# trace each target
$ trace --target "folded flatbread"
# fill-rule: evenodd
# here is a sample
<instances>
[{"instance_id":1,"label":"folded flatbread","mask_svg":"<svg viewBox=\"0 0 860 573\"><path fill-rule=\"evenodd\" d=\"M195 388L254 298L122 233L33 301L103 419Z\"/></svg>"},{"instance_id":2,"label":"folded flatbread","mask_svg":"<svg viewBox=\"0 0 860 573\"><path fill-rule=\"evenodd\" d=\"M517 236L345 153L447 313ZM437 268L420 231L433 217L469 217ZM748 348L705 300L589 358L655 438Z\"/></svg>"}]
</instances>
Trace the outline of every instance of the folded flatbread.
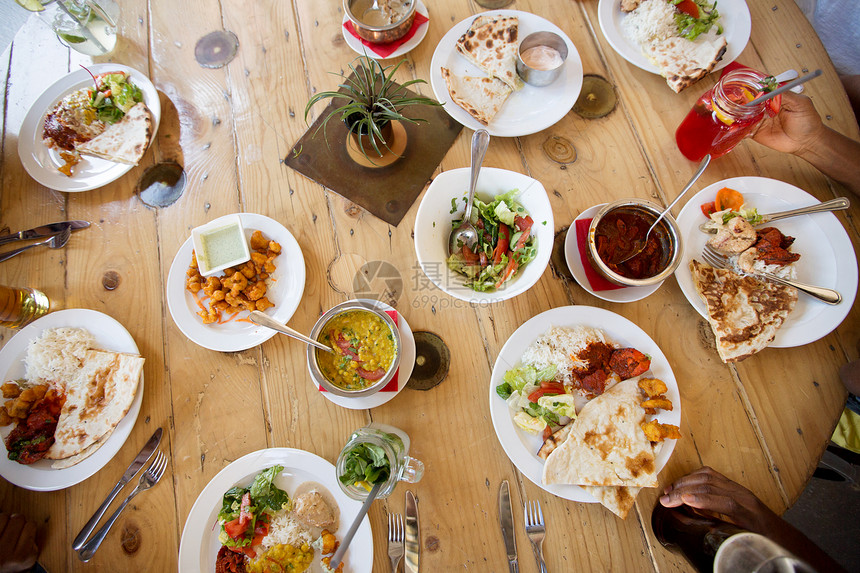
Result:
<instances>
[{"instance_id":1,"label":"folded flatbread","mask_svg":"<svg viewBox=\"0 0 860 573\"><path fill-rule=\"evenodd\" d=\"M83 366L74 379L66 383L66 398L60 414L54 436L55 440L45 457L49 459L65 459L79 454L114 429L129 410L134 399L145 358L138 355L91 349L86 354Z\"/></svg>"},{"instance_id":2,"label":"folded flatbread","mask_svg":"<svg viewBox=\"0 0 860 573\"><path fill-rule=\"evenodd\" d=\"M583 489L594 497L605 507L624 520L635 503L635 499L641 488L629 486L622 486L614 487L608 486L604 487L598 486L582 486Z\"/></svg>"},{"instance_id":3,"label":"folded flatbread","mask_svg":"<svg viewBox=\"0 0 860 573\"><path fill-rule=\"evenodd\" d=\"M573 427L567 439L549 454L543 469L543 484L571 484L585 486L613 486L656 487L658 483L654 448L639 425L645 421L645 410L639 405L642 400L636 379L632 378L617 384L609 390L586 404L572 423Z\"/></svg>"},{"instance_id":4,"label":"folded flatbread","mask_svg":"<svg viewBox=\"0 0 860 573\"><path fill-rule=\"evenodd\" d=\"M108 439L112 433L112 430L104 435L98 440L77 454L67 458L54 461L50 466L54 469L65 469L73 466L83 461L95 453Z\"/></svg>"},{"instance_id":5,"label":"folded flatbread","mask_svg":"<svg viewBox=\"0 0 860 573\"><path fill-rule=\"evenodd\" d=\"M484 125L488 125L493 119L512 91L510 87L502 81L495 78L485 77L458 76L451 74L449 70L443 67L441 73L446 82L449 93L453 101Z\"/></svg>"},{"instance_id":6,"label":"folded flatbread","mask_svg":"<svg viewBox=\"0 0 860 573\"><path fill-rule=\"evenodd\" d=\"M643 52L653 64L659 68L661 74L666 80L668 85L674 92L678 93L701 79L711 72L724 55L727 45L725 37L721 36L713 40L701 38L694 42L682 37L671 37L661 41L655 42L643 47Z\"/></svg>"},{"instance_id":7,"label":"folded flatbread","mask_svg":"<svg viewBox=\"0 0 860 573\"><path fill-rule=\"evenodd\" d=\"M798 294L796 289L747 276L741 276L731 270L715 269L694 259L689 264L694 286L707 308L707 317L716 338L716 346L720 357L725 363L740 361L765 348L775 337L778 330L786 320L796 304Z\"/></svg>"},{"instance_id":8,"label":"folded flatbread","mask_svg":"<svg viewBox=\"0 0 860 573\"><path fill-rule=\"evenodd\" d=\"M133 165L137 165L147 149L152 137L152 115L144 103L136 103L125 115L121 120L110 126L101 134L86 142L77 145L76 148L80 153L99 157L114 162Z\"/></svg>"},{"instance_id":9,"label":"folded flatbread","mask_svg":"<svg viewBox=\"0 0 860 573\"><path fill-rule=\"evenodd\" d=\"M516 71L516 62L518 46L518 18L514 16L498 16L482 15L475 18L470 27L457 41L456 48L461 54L487 74L504 82L513 90L520 89L523 85Z\"/></svg>"}]
</instances>

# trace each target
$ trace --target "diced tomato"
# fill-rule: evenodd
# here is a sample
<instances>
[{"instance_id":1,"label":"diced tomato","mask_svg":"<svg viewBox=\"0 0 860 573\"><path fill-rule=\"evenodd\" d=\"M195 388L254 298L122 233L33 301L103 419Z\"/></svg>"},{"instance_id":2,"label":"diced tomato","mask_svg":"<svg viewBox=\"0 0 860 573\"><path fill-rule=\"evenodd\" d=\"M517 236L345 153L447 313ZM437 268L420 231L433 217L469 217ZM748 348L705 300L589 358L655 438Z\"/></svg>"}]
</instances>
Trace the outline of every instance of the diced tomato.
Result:
<instances>
[{"instance_id":1,"label":"diced tomato","mask_svg":"<svg viewBox=\"0 0 860 573\"><path fill-rule=\"evenodd\" d=\"M553 431L552 432L552 427L548 424L544 429L542 432L542 439L545 441L552 435Z\"/></svg>"},{"instance_id":2,"label":"diced tomato","mask_svg":"<svg viewBox=\"0 0 860 573\"><path fill-rule=\"evenodd\" d=\"M504 223L500 223L496 247L495 248L493 254L493 260L494 264L498 264L501 260L502 256L507 252L510 244L510 230Z\"/></svg>"},{"instance_id":3,"label":"diced tomato","mask_svg":"<svg viewBox=\"0 0 860 573\"><path fill-rule=\"evenodd\" d=\"M533 221L531 217L527 215L526 217L516 216L514 222L515 226L518 231L526 231L530 229L533 225Z\"/></svg>"},{"instance_id":4,"label":"diced tomato","mask_svg":"<svg viewBox=\"0 0 860 573\"><path fill-rule=\"evenodd\" d=\"M721 211L727 209L732 209L734 212L740 210L744 203L744 199L741 193L733 189L726 187L720 189L717 193L714 204L717 211Z\"/></svg>"},{"instance_id":5,"label":"diced tomato","mask_svg":"<svg viewBox=\"0 0 860 573\"><path fill-rule=\"evenodd\" d=\"M539 398L545 395L557 395L565 393L553 388L538 388L528 396L529 401L533 402L537 402Z\"/></svg>"},{"instance_id":6,"label":"diced tomato","mask_svg":"<svg viewBox=\"0 0 860 573\"><path fill-rule=\"evenodd\" d=\"M489 261L489 260L485 252L482 250L479 254L479 263L481 267L486 267Z\"/></svg>"},{"instance_id":7,"label":"diced tomato","mask_svg":"<svg viewBox=\"0 0 860 573\"><path fill-rule=\"evenodd\" d=\"M675 5L678 10L691 16L698 19L700 16L699 9L696 3L692 0L682 0Z\"/></svg>"},{"instance_id":8,"label":"diced tomato","mask_svg":"<svg viewBox=\"0 0 860 573\"><path fill-rule=\"evenodd\" d=\"M351 347L351 342L345 338L342 334L339 334L336 343L339 348L343 351L344 355L350 356L349 357L354 360L357 360L357 356L354 351Z\"/></svg>"},{"instance_id":9,"label":"diced tomato","mask_svg":"<svg viewBox=\"0 0 860 573\"><path fill-rule=\"evenodd\" d=\"M479 228L480 229L484 229L485 227L484 220L479 217L476 223L475 222L475 227Z\"/></svg>"},{"instance_id":10,"label":"diced tomato","mask_svg":"<svg viewBox=\"0 0 860 573\"><path fill-rule=\"evenodd\" d=\"M478 263L479 259L478 255L475 254L468 246L464 244L461 250L462 255L466 263L472 265Z\"/></svg>"},{"instance_id":11,"label":"diced tomato","mask_svg":"<svg viewBox=\"0 0 860 573\"><path fill-rule=\"evenodd\" d=\"M495 284L495 288L500 288L504 282L508 280L511 277L518 267L517 261L513 258L512 253L508 252L508 257L509 257L507 265L504 270L501 277L497 283Z\"/></svg>"},{"instance_id":12,"label":"diced tomato","mask_svg":"<svg viewBox=\"0 0 860 573\"><path fill-rule=\"evenodd\" d=\"M717 211L716 206L714 201L703 203L700 208L702 212L706 217L710 218L710 215Z\"/></svg>"},{"instance_id":13,"label":"diced tomato","mask_svg":"<svg viewBox=\"0 0 860 573\"><path fill-rule=\"evenodd\" d=\"M230 538L235 539L242 537L246 529L247 525L240 523L240 517L235 519L224 523L224 529Z\"/></svg>"},{"instance_id":14,"label":"diced tomato","mask_svg":"<svg viewBox=\"0 0 860 573\"><path fill-rule=\"evenodd\" d=\"M543 381L540 383L540 387L546 389L554 389L558 391L558 393L565 393L565 389L564 384L560 382L550 381Z\"/></svg>"},{"instance_id":15,"label":"diced tomato","mask_svg":"<svg viewBox=\"0 0 860 573\"><path fill-rule=\"evenodd\" d=\"M373 371L368 371L363 369L359 367L356 371L361 378L368 380L378 380L385 375L385 369L379 368Z\"/></svg>"},{"instance_id":16,"label":"diced tomato","mask_svg":"<svg viewBox=\"0 0 860 573\"><path fill-rule=\"evenodd\" d=\"M253 520L253 516L250 510L251 500L250 494L251 493L247 492L243 495L240 506L239 524L244 528Z\"/></svg>"}]
</instances>

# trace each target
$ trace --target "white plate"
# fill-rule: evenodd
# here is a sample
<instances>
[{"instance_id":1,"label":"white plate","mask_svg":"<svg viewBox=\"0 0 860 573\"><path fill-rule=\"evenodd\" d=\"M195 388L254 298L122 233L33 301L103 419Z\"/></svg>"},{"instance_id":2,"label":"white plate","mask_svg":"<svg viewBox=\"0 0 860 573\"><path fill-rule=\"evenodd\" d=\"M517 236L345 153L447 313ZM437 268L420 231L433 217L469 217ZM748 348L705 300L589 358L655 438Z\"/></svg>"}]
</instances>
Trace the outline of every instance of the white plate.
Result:
<instances>
[{"instance_id":1,"label":"white plate","mask_svg":"<svg viewBox=\"0 0 860 573\"><path fill-rule=\"evenodd\" d=\"M551 206L545 190L540 182L520 173L496 168L483 168L480 172L475 195L488 202L494 197L516 188L520 190L517 201L522 204L534 221L532 231L538 242L538 255L500 289L492 292L477 292L464 285L464 277L448 268L446 263L449 238L453 219L462 217L469 184L470 168L459 168L440 173L431 183L420 203L416 216L414 241L418 260L424 273L435 285L446 293L458 299L477 304L485 304L509 299L526 291L540 279L550 259L554 237L554 224ZM452 199L456 199L457 211L452 213Z\"/></svg>"},{"instance_id":2,"label":"white plate","mask_svg":"<svg viewBox=\"0 0 860 573\"><path fill-rule=\"evenodd\" d=\"M598 11L599 24L606 39L613 49L627 61L643 70L660 75L659 69L650 62L642 52L640 47L625 35L621 23L628 15L620 10L620 0L599 0ZM718 0L717 6L727 43L726 52L715 67L714 71L722 69L735 60L743 51L748 43L751 31L751 17L745 0Z\"/></svg>"},{"instance_id":3,"label":"white plate","mask_svg":"<svg viewBox=\"0 0 860 573\"><path fill-rule=\"evenodd\" d=\"M667 397L675 408L671 411L661 411L657 417L663 423L673 424L680 427L681 417L681 401L678 387L672 370L665 356L655 342L641 329L629 320L607 310L585 306L568 306L551 309L532 318L520 326L507 340L495 362L490 381L489 402L491 417L496 434L507 455L520 471L534 483L549 493L572 501L595 503L595 499L582 488L575 485L546 485L542 483L544 460L536 455L542 443L539 435L530 434L516 427L512 418L512 413L506 402L495 392L505 372L521 363L521 357L526 348L553 326L569 327L584 325L600 329L607 334L611 341L624 347L632 347L651 357L650 375L665 382L668 388ZM656 465L658 474L668 461L674 449L676 440L666 440L657 448Z\"/></svg>"},{"instance_id":4,"label":"white plate","mask_svg":"<svg viewBox=\"0 0 860 573\"><path fill-rule=\"evenodd\" d=\"M570 226L566 235L564 250L567 265L577 283L589 293L601 299L613 302L633 302L649 296L659 288L662 282L653 285L636 287L625 287L617 289L594 291L589 282L580 256L576 234L576 220L593 218L596 213L606 204L601 204L588 208L579 215Z\"/></svg>"},{"instance_id":5,"label":"white plate","mask_svg":"<svg viewBox=\"0 0 860 573\"><path fill-rule=\"evenodd\" d=\"M377 407L388 402L401 392L406 385L413 370L416 356L416 348L413 333L403 314L398 313L398 325L401 335L402 354L398 374L398 387L396 391L378 392L370 396L353 398L344 396L338 396L330 392L319 392L330 401L347 409L367 409ZM391 306L378 300L366 299L357 299L358 303L379 308L384 311L395 310ZM312 378L311 382L316 385Z\"/></svg>"},{"instance_id":6,"label":"white plate","mask_svg":"<svg viewBox=\"0 0 860 573\"><path fill-rule=\"evenodd\" d=\"M393 52L384 58L365 46L360 39L354 36L342 25L341 30L347 45L357 53L361 55L366 54L373 59L392 59L404 55L419 45L426 35L429 28L429 20L420 25L413 36L407 41L402 44ZM429 14L425 6L421 0L416 0L416 11L424 16L429 18ZM342 23L345 24L350 20L345 14Z\"/></svg>"},{"instance_id":7,"label":"white plate","mask_svg":"<svg viewBox=\"0 0 860 573\"><path fill-rule=\"evenodd\" d=\"M482 124L451 100L446 83L441 74L441 67L447 67L453 74L483 77L488 76L456 51L456 41L467 31L475 17L470 17L454 25L441 39L434 52L431 63L431 84L437 100L444 104L444 109L452 118L466 127L476 130L484 127L492 136L511 137L522 136L538 132L555 124L569 112L577 99L583 83L583 71L581 59L575 46L562 30L544 18L526 12L510 10L492 11L492 15L515 16L519 19L518 34L519 40L536 31L551 31L564 38L569 52L563 71L553 83L544 87L535 87L528 84L511 94L488 126Z\"/></svg>"},{"instance_id":8,"label":"white plate","mask_svg":"<svg viewBox=\"0 0 860 573\"><path fill-rule=\"evenodd\" d=\"M260 472L275 465L282 465L285 469L275 480L274 484L292 496L297 486L308 481L320 483L333 495L340 509L339 526L335 534L341 542L363 504L346 496L338 485L334 466L326 460L312 453L292 448L270 448L248 454L236 460L220 471L205 487L196 500L185 523L180 544L178 569L180 573L194 573L215 571L215 561L221 545L218 540L217 516L221 508L224 493L233 486L249 486ZM370 520L365 515L344 557L344 570L356 573L370 572L373 560L373 541ZM315 552L314 562L309 570L313 573L321 571L319 564L319 552Z\"/></svg>"},{"instance_id":9,"label":"white plate","mask_svg":"<svg viewBox=\"0 0 860 573\"><path fill-rule=\"evenodd\" d=\"M4 440L4 449L0 459L0 475L10 482L23 488L36 491L50 491L59 490L80 483L94 474L107 464L122 447L135 424L141 405L144 387L144 378L141 374L135 397L127 414L121 420L105 443L93 454L74 466L63 469L51 469L51 460L41 460L29 465L23 465L8 459L5 450L5 439L14 426L5 426L0 432ZM67 309L52 312L33 322L14 335L0 351L0 362L3 382L25 377L25 354L30 341L39 338L45 330L58 327L72 327L85 328L95 337L97 346L106 350L139 354L137 345L127 330L115 319L98 311L86 309Z\"/></svg>"},{"instance_id":10,"label":"white plate","mask_svg":"<svg viewBox=\"0 0 860 573\"><path fill-rule=\"evenodd\" d=\"M241 351L259 345L278 333L274 330L248 322L231 321L224 324L204 324L197 313L199 309L193 295L185 289L186 271L190 263L193 248L190 236L179 249L171 265L167 283L167 297L169 309L173 320L185 336L202 347L223 352ZM292 316L300 303L305 283L305 265L301 249L293 236L283 225L266 216L250 213L240 213L241 222L249 239L254 230L259 230L267 237L279 243L282 248L281 254L275 259L276 270L267 281L269 289L266 296L276 305L265 312L274 319L286 324ZM248 313L243 310L238 318L247 317Z\"/></svg>"},{"instance_id":11,"label":"white plate","mask_svg":"<svg viewBox=\"0 0 860 573\"><path fill-rule=\"evenodd\" d=\"M791 249L802 257L795 263L798 281L836 289L842 294L843 300L839 305L832 306L800 292L796 306L776 335L769 347L794 347L810 343L828 334L840 324L850 311L857 291L858 271L855 253L847 233L833 213L820 213L784 219L772 224L785 234L796 238ZM703 203L713 201L719 188L728 187L743 193L747 206L756 208L761 215L817 204L819 200L799 188L781 181L759 177L738 177L717 182L703 189L690 199L677 218L681 238L684 243L684 256L675 276L685 296L700 315L707 318L706 307L695 290L688 265L692 257L702 261L701 254L709 235L699 231L698 226L706 220L700 208Z\"/></svg>"},{"instance_id":12,"label":"white plate","mask_svg":"<svg viewBox=\"0 0 860 573\"><path fill-rule=\"evenodd\" d=\"M44 186L64 192L81 192L101 187L117 179L134 167L83 154L71 178L56 170L65 163L60 157L57 149L50 149L41 142L45 117L61 99L73 92L88 86L93 86L93 79L85 69L79 69L65 76L47 88L34 102L23 120L18 139L18 153L24 167L31 177ZM127 66L112 63L92 64L88 68L93 75L114 71L126 71L129 75L129 82L139 87L143 93L143 101L152 113L153 120L152 139L154 140L160 122L161 110L159 97L155 87L144 74Z\"/></svg>"}]
</instances>

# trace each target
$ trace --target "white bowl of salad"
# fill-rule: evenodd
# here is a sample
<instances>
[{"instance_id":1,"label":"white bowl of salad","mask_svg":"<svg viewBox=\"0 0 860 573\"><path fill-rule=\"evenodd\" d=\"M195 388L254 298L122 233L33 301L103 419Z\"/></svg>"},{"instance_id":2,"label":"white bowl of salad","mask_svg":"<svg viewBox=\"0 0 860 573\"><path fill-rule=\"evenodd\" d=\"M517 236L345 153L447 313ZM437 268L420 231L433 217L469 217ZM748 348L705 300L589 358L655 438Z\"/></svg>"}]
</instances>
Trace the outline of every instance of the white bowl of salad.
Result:
<instances>
[{"instance_id":1,"label":"white bowl of salad","mask_svg":"<svg viewBox=\"0 0 860 573\"><path fill-rule=\"evenodd\" d=\"M472 222L479 231L479 240L474 249L466 249L450 256L447 250L450 231L462 221L468 193L470 168L461 168L443 172L436 177L427 190L418 208L414 237L417 258L424 273L439 289L460 300L478 304L502 301L523 293L538 281L546 268L552 251L554 224L551 206L545 189L539 181L517 172L494 168L483 168L478 178L475 201L472 211Z\"/></svg>"}]
</instances>

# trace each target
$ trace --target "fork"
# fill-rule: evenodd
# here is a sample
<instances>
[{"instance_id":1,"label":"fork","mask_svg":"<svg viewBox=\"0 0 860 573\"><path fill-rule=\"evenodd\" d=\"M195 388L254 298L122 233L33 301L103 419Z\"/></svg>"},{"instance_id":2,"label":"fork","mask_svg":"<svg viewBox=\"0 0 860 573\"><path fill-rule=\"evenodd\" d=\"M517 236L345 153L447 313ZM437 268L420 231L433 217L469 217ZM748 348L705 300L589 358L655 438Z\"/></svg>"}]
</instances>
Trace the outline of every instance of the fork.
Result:
<instances>
[{"instance_id":1,"label":"fork","mask_svg":"<svg viewBox=\"0 0 860 573\"><path fill-rule=\"evenodd\" d=\"M47 245L52 249L58 249L64 247L67 243L71 235L71 227L69 225L56 234L44 240L0 254L0 262L7 260L25 251L38 246Z\"/></svg>"},{"instance_id":2,"label":"fork","mask_svg":"<svg viewBox=\"0 0 860 573\"><path fill-rule=\"evenodd\" d=\"M165 472L167 464L167 457L163 452L159 451L156 458L146 471L141 475L138 485L126 498L101 529L87 542L77 552L79 559L84 562L88 562L94 555L114 523L133 497L139 493L148 489L155 485L161 478Z\"/></svg>"},{"instance_id":3,"label":"fork","mask_svg":"<svg viewBox=\"0 0 860 573\"><path fill-rule=\"evenodd\" d=\"M828 304L834 305L838 304L842 301L842 297L840 293L832 289L807 284L793 280L783 278L768 272L749 273L738 268L729 261L727 257L717 251L710 245L706 243L702 253L705 262L716 268L731 270L745 276L754 276L764 278L768 280L795 288L802 292L819 299Z\"/></svg>"},{"instance_id":4,"label":"fork","mask_svg":"<svg viewBox=\"0 0 860 573\"><path fill-rule=\"evenodd\" d=\"M404 555L404 529L403 518L401 514L389 514L388 535L388 554L391 564L391 573L397 573L399 565Z\"/></svg>"},{"instance_id":5,"label":"fork","mask_svg":"<svg viewBox=\"0 0 860 573\"><path fill-rule=\"evenodd\" d=\"M531 542L535 558L541 573L547 573L547 569L543 555L542 546L545 536L546 530L541 507L539 501L529 501L524 504L524 513L525 529L528 537Z\"/></svg>"}]
</instances>

